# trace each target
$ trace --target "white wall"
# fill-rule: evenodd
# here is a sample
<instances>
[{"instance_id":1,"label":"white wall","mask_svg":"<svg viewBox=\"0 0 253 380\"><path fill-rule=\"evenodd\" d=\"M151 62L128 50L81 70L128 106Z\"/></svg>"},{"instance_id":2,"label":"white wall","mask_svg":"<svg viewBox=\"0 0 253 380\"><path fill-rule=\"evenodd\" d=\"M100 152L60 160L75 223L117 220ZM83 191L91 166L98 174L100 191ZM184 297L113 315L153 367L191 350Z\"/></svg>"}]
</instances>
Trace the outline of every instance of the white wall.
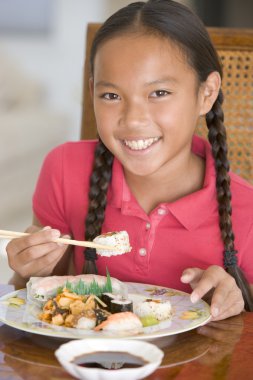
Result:
<instances>
[{"instance_id":1,"label":"white wall","mask_svg":"<svg viewBox=\"0 0 253 380\"><path fill-rule=\"evenodd\" d=\"M4 36L0 34L0 42L1 50L6 52L10 57L16 61L22 70L41 83L44 87L48 97L47 100L49 105L55 109L65 113L70 117L71 123L71 127L67 133L66 138L78 139L79 135L80 117L80 105L82 82L82 71L84 54L86 23L91 22L102 21L112 12L121 6L130 2L125 0L118 1L114 0L76 0L72 1L68 0L52 0L53 4L53 24L52 32L47 36L43 37L28 35L21 36L13 35Z\"/></svg>"}]
</instances>

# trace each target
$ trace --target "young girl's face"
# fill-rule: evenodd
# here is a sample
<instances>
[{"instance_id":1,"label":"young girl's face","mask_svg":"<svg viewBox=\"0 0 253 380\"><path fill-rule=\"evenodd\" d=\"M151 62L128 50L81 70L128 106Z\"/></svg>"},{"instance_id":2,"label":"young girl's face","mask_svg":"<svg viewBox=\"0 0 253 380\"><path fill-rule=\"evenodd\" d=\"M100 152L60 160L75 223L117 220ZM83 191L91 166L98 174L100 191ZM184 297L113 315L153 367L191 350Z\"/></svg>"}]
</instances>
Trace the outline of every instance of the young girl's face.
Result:
<instances>
[{"instance_id":1,"label":"young girl's face","mask_svg":"<svg viewBox=\"0 0 253 380\"><path fill-rule=\"evenodd\" d=\"M168 168L187 158L191 153L191 141L198 118L202 111L202 93L199 89L196 73L189 65L186 58L179 48L166 39L156 36L141 34L143 35L127 35L113 38L100 46L95 57L94 72L94 77L91 82L97 126L100 137L109 150L120 160L124 167L126 172L132 175L147 176L157 173L166 173Z\"/></svg>"}]
</instances>

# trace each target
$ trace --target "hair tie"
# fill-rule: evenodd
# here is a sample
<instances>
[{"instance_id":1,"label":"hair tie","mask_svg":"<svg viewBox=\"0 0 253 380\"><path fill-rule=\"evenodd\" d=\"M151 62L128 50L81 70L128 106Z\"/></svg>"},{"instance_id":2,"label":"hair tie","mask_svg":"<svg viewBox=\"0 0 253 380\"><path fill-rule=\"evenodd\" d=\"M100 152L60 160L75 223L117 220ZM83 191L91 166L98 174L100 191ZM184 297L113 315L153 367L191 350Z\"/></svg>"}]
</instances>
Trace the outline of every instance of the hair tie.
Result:
<instances>
[{"instance_id":1,"label":"hair tie","mask_svg":"<svg viewBox=\"0 0 253 380\"><path fill-rule=\"evenodd\" d=\"M97 260L97 256L96 249L92 248L86 248L84 253L85 255L85 259L88 260L93 261Z\"/></svg>"},{"instance_id":2,"label":"hair tie","mask_svg":"<svg viewBox=\"0 0 253 380\"><path fill-rule=\"evenodd\" d=\"M224 253L224 267L227 268L231 266L236 266L238 261L236 255L239 252L236 250L229 251L225 250Z\"/></svg>"}]
</instances>

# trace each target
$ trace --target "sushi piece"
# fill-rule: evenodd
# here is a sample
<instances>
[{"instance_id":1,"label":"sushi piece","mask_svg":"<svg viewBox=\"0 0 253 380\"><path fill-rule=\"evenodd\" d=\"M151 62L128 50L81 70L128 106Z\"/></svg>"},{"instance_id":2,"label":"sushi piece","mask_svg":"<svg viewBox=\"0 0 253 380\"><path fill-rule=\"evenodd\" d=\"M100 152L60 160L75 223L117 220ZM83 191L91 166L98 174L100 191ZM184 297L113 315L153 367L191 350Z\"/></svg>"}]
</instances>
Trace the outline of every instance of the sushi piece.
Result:
<instances>
[{"instance_id":1,"label":"sushi piece","mask_svg":"<svg viewBox=\"0 0 253 380\"><path fill-rule=\"evenodd\" d=\"M110 293L106 292L108 293L103 293L101 297L101 299L107 306L107 310L111 311L111 302L116 298L116 294Z\"/></svg>"},{"instance_id":2,"label":"sushi piece","mask_svg":"<svg viewBox=\"0 0 253 380\"><path fill-rule=\"evenodd\" d=\"M112 313L115 313L127 311L133 311L133 303L132 301L127 299L127 294L123 295L110 293L103 293L101 297L101 299L107 306L106 310L107 310Z\"/></svg>"},{"instance_id":3,"label":"sushi piece","mask_svg":"<svg viewBox=\"0 0 253 380\"><path fill-rule=\"evenodd\" d=\"M132 248L130 245L128 233L125 231L121 231L117 232L111 232L105 233L96 237L93 241L96 243L103 245L114 246L118 248L117 250L106 250L102 249L102 250L98 249L96 250L98 255L104 256L111 257L109 256L121 255L125 253L130 252Z\"/></svg>"},{"instance_id":4,"label":"sushi piece","mask_svg":"<svg viewBox=\"0 0 253 380\"><path fill-rule=\"evenodd\" d=\"M172 315L172 309L170 301L165 301L158 299L146 299L146 300L135 305L134 312L140 318L144 317L151 316L155 318L159 321L164 321L162 320L170 319Z\"/></svg>"},{"instance_id":5,"label":"sushi piece","mask_svg":"<svg viewBox=\"0 0 253 380\"><path fill-rule=\"evenodd\" d=\"M112 314L116 313L125 312L133 312L133 302L130 300L122 299L118 299L116 298L111 301L111 306L110 310Z\"/></svg>"},{"instance_id":6,"label":"sushi piece","mask_svg":"<svg viewBox=\"0 0 253 380\"><path fill-rule=\"evenodd\" d=\"M140 320L134 313L130 312L120 312L122 313L118 313L110 315L106 321L104 321L93 329L96 331L102 330L114 332L126 331L130 331L133 333L138 333L142 331L142 324Z\"/></svg>"}]
</instances>

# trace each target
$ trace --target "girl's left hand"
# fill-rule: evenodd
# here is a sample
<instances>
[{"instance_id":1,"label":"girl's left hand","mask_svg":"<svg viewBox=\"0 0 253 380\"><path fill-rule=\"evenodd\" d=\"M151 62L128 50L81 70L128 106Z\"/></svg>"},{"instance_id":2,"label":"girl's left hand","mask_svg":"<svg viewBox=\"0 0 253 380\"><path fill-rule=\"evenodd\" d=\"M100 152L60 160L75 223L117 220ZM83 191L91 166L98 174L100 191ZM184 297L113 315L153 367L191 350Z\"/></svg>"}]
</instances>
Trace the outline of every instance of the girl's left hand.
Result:
<instances>
[{"instance_id":1,"label":"girl's left hand","mask_svg":"<svg viewBox=\"0 0 253 380\"><path fill-rule=\"evenodd\" d=\"M211 310L212 320L215 321L221 320L238 314L242 312L244 308L244 303L241 291L238 287L233 277L226 272L222 267L214 265L207 268L209 269L204 270L197 268L189 268L184 271L181 277L181 282L190 284L193 290L191 297L191 301L194 303L205 296L208 292L213 291L211 302Z\"/></svg>"}]
</instances>

